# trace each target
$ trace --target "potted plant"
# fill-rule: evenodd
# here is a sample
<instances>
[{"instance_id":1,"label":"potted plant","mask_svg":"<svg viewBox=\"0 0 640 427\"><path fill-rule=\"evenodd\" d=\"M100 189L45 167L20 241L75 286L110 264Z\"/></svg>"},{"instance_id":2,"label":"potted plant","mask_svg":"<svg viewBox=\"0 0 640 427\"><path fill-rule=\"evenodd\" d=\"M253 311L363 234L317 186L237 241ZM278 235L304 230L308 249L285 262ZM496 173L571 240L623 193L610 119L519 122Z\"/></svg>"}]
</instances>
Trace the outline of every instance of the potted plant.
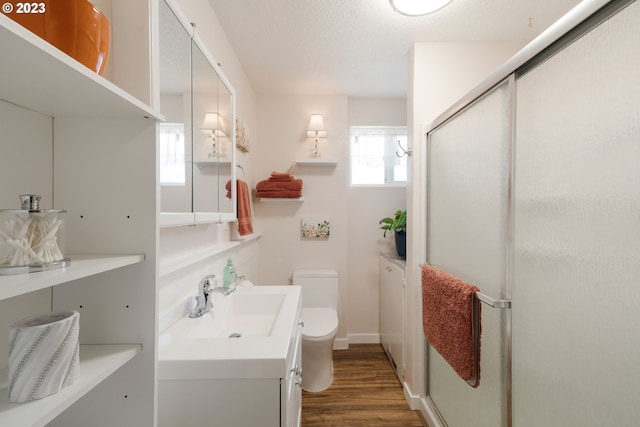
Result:
<instances>
[{"instance_id":1,"label":"potted plant","mask_svg":"<svg viewBox=\"0 0 640 427\"><path fill-rule=\"evenodd\" d=\"M395 236L396 251L399 257L406 259L406 210L399 210L395 212L393 219L390 217L386 217L378 221L384 231L383 237L386 237L387 231L393 231Z\"/></svg>"}]
</instances>

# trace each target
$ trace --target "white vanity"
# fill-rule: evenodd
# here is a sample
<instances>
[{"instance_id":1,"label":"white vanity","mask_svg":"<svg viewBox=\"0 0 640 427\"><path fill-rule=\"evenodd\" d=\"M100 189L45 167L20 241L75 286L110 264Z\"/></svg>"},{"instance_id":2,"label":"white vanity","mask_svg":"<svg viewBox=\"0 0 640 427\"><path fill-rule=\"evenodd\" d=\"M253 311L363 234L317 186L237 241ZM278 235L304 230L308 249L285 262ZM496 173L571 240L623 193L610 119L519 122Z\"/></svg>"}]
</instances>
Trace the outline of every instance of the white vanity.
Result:
<instances>
[{"instance_id":1,"label":"white vanity","mask_svg":"<svg viewBox=\"0 0 640 427\"><path fill-rule=\"evenodd\" d=\"M228 427L260 426L265 427L296 427L300 425L301 403L301 326L300 311L301 303L300 288L295 286L255 286L239 288L229 296L213 293L213 309L202 317L196 318L183 317L160 335L158 371L158 427L218 425Z\"/></svg>"}]
</instances>

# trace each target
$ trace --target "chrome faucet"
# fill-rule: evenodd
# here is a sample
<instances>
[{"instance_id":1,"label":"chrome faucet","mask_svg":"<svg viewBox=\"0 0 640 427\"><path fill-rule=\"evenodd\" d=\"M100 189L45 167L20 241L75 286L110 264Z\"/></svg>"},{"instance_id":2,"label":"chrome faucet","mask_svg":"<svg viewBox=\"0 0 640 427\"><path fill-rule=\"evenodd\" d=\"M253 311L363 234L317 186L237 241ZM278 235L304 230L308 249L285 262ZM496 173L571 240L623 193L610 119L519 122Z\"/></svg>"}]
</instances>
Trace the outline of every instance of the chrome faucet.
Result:
<instances>
[{"instance_id":1,"label":"chrome faucet","mask_svg":"<svg viewBox=\"0 0 640 427\"><path fill-rule=\"evenodd\" d=\"M209 312L213 307L211 300L211 294L214 292L219 292L225 295L229 295L230 293L229 289L222 287L216 286L217 282L217 279L215 275L206 275L200 282L198 286L197 305L193 311L189 315L189 317L194 318L200 317Z\"/></svg>"}]
</instances>

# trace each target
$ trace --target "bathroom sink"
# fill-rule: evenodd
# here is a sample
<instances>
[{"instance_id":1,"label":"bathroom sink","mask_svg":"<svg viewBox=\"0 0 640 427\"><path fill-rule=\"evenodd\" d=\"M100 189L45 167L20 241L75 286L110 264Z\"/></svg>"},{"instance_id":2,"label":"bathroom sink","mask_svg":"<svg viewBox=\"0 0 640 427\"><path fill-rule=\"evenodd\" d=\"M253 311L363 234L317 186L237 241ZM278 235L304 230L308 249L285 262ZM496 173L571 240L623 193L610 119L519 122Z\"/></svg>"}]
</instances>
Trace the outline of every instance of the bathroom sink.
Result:
<instances>
[{"instance_id":1,"label":"bathroom sink","mask_svg":"<svg viewBox=\"0 0 640 427\"><path fill-rule=\"evenodd\" d=\"M206 315L199 319L182 319L189 326L193 326L186 334L192 338L217 338L240 339L252 337L266 337L272 334L275 322L279 314L286 296L286 293L245 293L239 292L226 297L227 301L218 304L218 311L215 306L212 316Z\"/></svg>"},{"instance_id":2,"label":"bathroom sink","mask_svg":"<svg viewBox=\"0 0 640 427\"><path fill-rule=\"evenodd\" d=\"M298 324L300 313L300 286L255 286L239 288L228 297L214 292L213 310L199 318L182 317L159 336L159 352L158 371L160 380L220 378L262 378L285 377L287 359L293 335L299 331Z\"/></svg>"}]
</instances>

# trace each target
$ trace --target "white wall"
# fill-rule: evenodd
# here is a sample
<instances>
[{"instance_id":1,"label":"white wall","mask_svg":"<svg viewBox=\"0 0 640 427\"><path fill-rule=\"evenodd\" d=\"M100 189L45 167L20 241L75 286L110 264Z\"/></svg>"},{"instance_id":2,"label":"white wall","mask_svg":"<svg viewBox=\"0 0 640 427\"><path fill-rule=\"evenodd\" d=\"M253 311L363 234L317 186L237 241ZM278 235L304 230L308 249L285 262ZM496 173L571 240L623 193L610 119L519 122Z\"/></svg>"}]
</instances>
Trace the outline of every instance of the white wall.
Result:
<instances>
[{"instance_id":1,"label":"white wall","mask_svg":"<svg viewBox=\"0 0 640 427\"><path fill-rule=\"evenodd\" d=\"M408 225L414 232L408 235L407 247L406 304L407 312L406 317L407 366L405 392L410 398L410 405L416 410L419 406L419 396L425 393L424 339L422 329L422 319L420 270L419 265L425 261L426 255L424 237L426 233L424 213L425 200L426 161L426 143L422 134L422 127L428 124L487 77L497 68L524 46L524 42L479 42L477 43L418 43L414 45L411 55L410 74L410 87L408 91L408 114L410 130L409 140L414 152L412 159L411 183L408 188Z\"/></svg>"},{"instance_id":2,"label":"white wall","mask_svg":"<svg viewBox=\"0 0 640 427\"><path fill-rule=\"evenodd\" d=\"M322 158L338 160L336 167L298 166L293 172L294 176L303 180L304 202L255 203L257 229L263 233L260 243L260 284L287 284L294 268L314 268L335 269L339 276L339 314L340 326L337 339L345 339L347 332L347 310L348 298L347 287L348 277L347 248L348 242L347 199L346 186L348 162L347 111L347 98L343 96L292 96L263 95L258 98L258 131L261 143L256 147L256 154L260 161L254 166L257 180L267 179L272 171L287 172L297 158L310 158L313 144L306 134L311 113L323 114L327 137L319 141ZM306 217L320 217L330 220L331 234L327 240L305 240L301 238L301 220Z\"/></svg>"},{"instance_id":3,"label":"white wall","mask_svg":"<svg viewBox=\"0 0 640 427\"><path fill-rule=\"evenodd\" d=\"M364 343L379 342L379 282L378 257L381 252L395 253L393 233L383 239L383 231L379 229L379 220L384 217L392 216L396 210L406 208L406 187L347 187L348 203L348 308L348 337L350 343ZM349 98L348 117L349 126L403 126L407 124L406 99L375 99Z\"/></svg>"}]
</instances>

